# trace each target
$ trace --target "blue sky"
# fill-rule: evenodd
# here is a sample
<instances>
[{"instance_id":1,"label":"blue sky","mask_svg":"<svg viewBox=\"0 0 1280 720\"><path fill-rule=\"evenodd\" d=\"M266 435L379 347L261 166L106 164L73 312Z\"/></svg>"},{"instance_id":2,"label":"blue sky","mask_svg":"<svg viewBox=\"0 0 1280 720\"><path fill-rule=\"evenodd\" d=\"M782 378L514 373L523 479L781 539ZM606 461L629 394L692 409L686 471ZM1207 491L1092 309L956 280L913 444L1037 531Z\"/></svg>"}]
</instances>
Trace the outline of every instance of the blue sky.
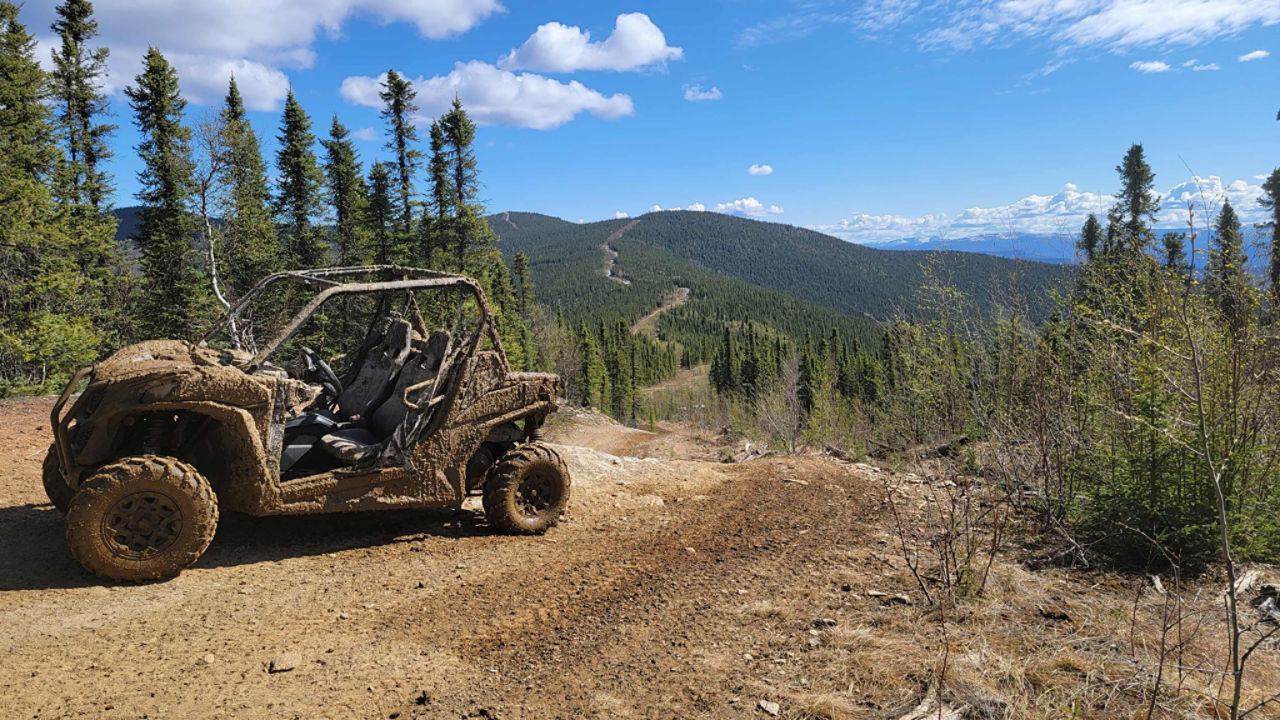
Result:
<instances>
[{"instance_id":1,"label":"blue sky","mask_svg":"<svg viewBox=\"0 0 1280 720\"><path fill-rule=\"evenodd\" d=\"M485 198L492 211L515 209L589 220L644 213L655 206L714 210L813 227L859 242L931 234L958 236L987 232L1076 232L1085 212L1105 210L1117 185L1114 168L1131 142L1143 142L1165 201L1164 223L1179 224L1189 198L1215 207L1226 196L1251 220L1261 177L1280 164L1280 0L1003 0L996 2L901 0L700 0L696 2L518 2L514 0L98 0L102 43L113 49L111 86L117 118L117 204L130 205L136 188L131 117L118 89L131 82L147 44L159 46L178 67L192 117L221 102L228 73L235 72L269 156L273 153L283 92L291 84L322 135L334 113L359 134L363 161L385 156L376 102L377 78L390 67L418 81L424 122L457 93L481 123L477 145ZM48 54L52 10L29 2L22 14Z\"/></svg>"}]
</instances>

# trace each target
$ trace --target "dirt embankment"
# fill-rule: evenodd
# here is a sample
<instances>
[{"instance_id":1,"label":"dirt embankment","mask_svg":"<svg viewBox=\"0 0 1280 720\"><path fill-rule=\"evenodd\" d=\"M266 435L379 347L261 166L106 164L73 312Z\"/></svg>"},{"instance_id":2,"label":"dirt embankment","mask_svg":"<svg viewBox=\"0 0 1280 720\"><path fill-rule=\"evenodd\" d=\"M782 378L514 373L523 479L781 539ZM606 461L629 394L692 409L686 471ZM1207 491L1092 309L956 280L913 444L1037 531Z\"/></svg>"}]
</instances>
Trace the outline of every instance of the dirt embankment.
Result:
<instances>
[{"instance_id":1,"label":"dirt embankment","mask_svg":"<svg viewBox=\"0 0 1280 720\"><path fill-rule=\"evenodd\" d=\"M639 717L792 718L937 718L927 694L945 656L944 718L1126 717L1142 705L1140 677L1157 641L1154 589L1107 576L1055 570L1033 573L1006 559L995 563L987 595L946 620L946 654L937 612L925 607L898 549L884 498L892 492L909 518L928 503L927 480L818 456L768 457L736 465L713 464L721 440L682 427L662 425L656 433L624 428L592 412L567 411L547 431L568 461L575 487L567 522L541 538L493 536L472 506L460 512L394 512L306 518L225 518L211 548L197 566L168 583L107 586L86 575L67 554L59 514L45 503L38 477L50 399L0 401L0 547L0 714L6 717L519 718ZM1274 650L1257 658L1260 688L1279 686ZM1187 666L1213 661L1188 645Z\"/></svg>"}]
</instances>

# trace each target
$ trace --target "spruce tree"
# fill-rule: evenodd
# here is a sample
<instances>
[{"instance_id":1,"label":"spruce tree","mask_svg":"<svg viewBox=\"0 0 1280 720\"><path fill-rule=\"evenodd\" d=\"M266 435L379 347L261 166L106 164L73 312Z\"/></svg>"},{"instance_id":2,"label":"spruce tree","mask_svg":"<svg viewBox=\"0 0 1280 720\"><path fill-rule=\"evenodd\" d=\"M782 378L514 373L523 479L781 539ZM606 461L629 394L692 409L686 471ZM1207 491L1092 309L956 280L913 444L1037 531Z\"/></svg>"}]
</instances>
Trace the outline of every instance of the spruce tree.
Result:
<instances>
[{"instance_id":1,"label":"spruce tree","mask_svg":"<svg viewBox=\"0 0 1280 720\"><path fill-rule=\"evenodd\" d=\"M372 248L373 258L376 264L400 263L401 259L395 239L394 222L395 209L392 194L392 180L389 166L385 162L375 161L370 169L365 218Z\"/></svg>"},{"instance_id":2,"label":"spruce tree","mask_svg":"<svg viewBox=\"0 0 1280 720\"><path fill-rule=\"evenodd\" d=\"M1116 240L1117 247L1132 257L1145 250L1153 239L1149 223L1154 221L1159 208L1159 202L1153 195L1155 176L1145 159L1142 145L1136 143L1131 146L1121 164L1116 167L1122 182L1122 188L1113 211L1117 235Z\"/></svg>"},{"instance_id":3,"label":"spruce tree","mask_svg":"<svg viewBox=\"0 0 1280 720\"><path fill-rule=\"evenodd\" d=\"M315 267L324 263L327 250L312 220L321 209L320 194L323 179L313 148L317 140L311 131L312 123L290 88L287 95L278 139L280 147L277 153L277 165L279 177L275 209L284 239L289 268L297 269Z\"/></svg>"},{"instance_id":4,"label":"spruce tree","mask_svg":"<svg viewBox=\"0 0 1280 720\"><path fill-rule=\"evenodd\" d=\"M98 221L97 214L106 209L106 200L112 192L111 177L103 165L112 155L107 140L117 126L99 121L108 113L107 97L101 86L107 74L108 48L88 48L86 44L97 35L97 22L92 19L93 7L89 0L66 0L55 9L57 17L51 28L61 43L53 52L54 69L52 75L54 100L57 107L57 124L64 152L64 164L55 188L61 205L76 217Z\"/></svg>"},{"instance_id":5,"label":"spruce tree","mask_svg":"<svg viewBox=\"0 0 1280 720\"><path fill-rule=\"evenodd\" d=\"M435 213L427 227L427 238L424 244L424 250L428 264L444 258L435 258L435 252L438 248L443 252L455 244L456 227L453 221L456 204L453 197L449 170L450 166L447 143L443 129L439 121L434 121L430 127L430 144L431 154L428 167L431 187L431 196L429 211Z\"/></svg>"},{"instance_id":6,"label":"spruce tree","mask_svg":"<svg viewBox=\"0 0 1280 720\"><path fill-rule=\"evenodd\" d=\"M366 264L369 258L368 238L364 216L366 205L366 190L357 151L349 138L349 132L334 115L328 140L321 141L326 150L324 167L329 203L334 212L334 233L337 243L339 265L348 266Z\"/></svg>"},{"instance_id":7,"label":"spruce tree","mask_svg":"<svg viewBox=\"0 0 1280 720\"><path fill-rule=\"evenodd\" d=\"M145 280L140 319L143 334L153 337L187 337L193 334L207 306L207 290L196 264L195 252L192 246L193 222L187 208L192 188L191 132L181 121L186 104L180 93L177 74L159 50L151 46L144 59L144 69L135 79L134 85L125 90L134 114L134 123L142 140L135 148L144 165L137 178L142 186L136 197L142 205L140 229L134 240L141 252L141 263Z\"/></svg>"},{"instance_id":8,"label":"spruce tree","mask_svg":"<svg viewBox=\"0 0 1280 720\"><path fill-rule=\"evenodd\" d=\"M414 198L413 179L422 153L413 146L419 140L412 116L420 109L415 103L416 91L409 80L392 69L387 74L380 97L384 104L381 116L388 122L386 148L393 152L396 171L397 221L397 229L401 243L409 243L412 235ZM424 256L428 253L424 248L420 254Z\"/></svg>"},{"instance_id":9,"label":"spruce tree","mask_svg":"<svg viewBox=\"0 0 1280 720\"><path fill-rule=\"evenodd\" d=\"M457 260L460 266L464 263L467 252L475 245L483 243L484 239L476 227L478 222L485 222L482 213L478 212L474 202L479 193L477 165L472 146L475 138L475 126L456 97L450 109L439 121L445 139L449 178L449 193L454 206L452 215L457 221L457 226L453 239Z\"/></svg>"},{"instance_id":10,"label":"spruce tree","mask_svg":"<svg viewBox=\"0 0 1280 720\"><path fill-rule=\"evenodd\" d=\"M1258 202L1272 213L1269 220L1262 225L1271 231L1270 253L1268 271L1268 278L1272 316L1280 314L1280 168L1276 168L1262 184L1263 193Z\"/></svg>"},{"instance_id":11,"label":"spruce tree","mask_svg":"<svg viewBox=\"0 0 1280 720\"><path fill-rule=\"evenodd\" d=\"M1190 270L1186 256L1185 248L1186 234L1179 232L1168 232L1163 235L1161 252L1163 264L1166 270L1184 276L1188 274Z\"/></svg>"},{"instance_id":12,"label":"spruce tree","mask_svg":"<svg viewBox=\"0 0 1280 720\"><path fill-rule=\"evenodd\" d=\"M1211 244L1205 279L1205 293L1218 309L1227 325L1234 330L1239 330L1247 323L1251 307L1250 296L1246 271L1247 257L1243 250L1243 243L1239 218L1230 204L1226 202L1218 216Z\"/></svg>"},{"instance_id":13,"label":"spruce tree","mask_svg":"<svg viewBox=\"0 0 1280 720\"><path fill-rule=\"evenodd\" d=\"M1086 262L1093 260L1095 255L1104 245L1103 229L1095 214L1090 214L1083 227L1077 246L1084 254Z\"/></svg>"},{"instance_id":14,"label":"spruce tree","mask_svg":"<svg viewBox=\"0 0 1280 720\"><path fill-rule=\"evenodd\" d=\"M282 266L282 251L271 215L269 185L257 135L250 125L236 81L232 76L222 112L224 149L227 155L222 180L228 189L227 206L224 210L222 231L226 241L223 256L219 263L231 297L238 297L264 277Z\"/></svg>"},{"instance_id":15,"label":"spruce tree","mask_svg":"<svg viewBox=\"0 0 1280 720\"><path fill-rule=\"evenodd\" d=\"M47 78L35 57L35 41L18 19L18 7L10 2L0 2L0 196L4 196L0 206L0 396L19 388L38 387L64 378L71 369L94 360L100 339L89 318L75 310L78 296L88 289L77 264L64 214L60 212L48 185L61 159L46 101Z\"/></svg>"}]
</instances>

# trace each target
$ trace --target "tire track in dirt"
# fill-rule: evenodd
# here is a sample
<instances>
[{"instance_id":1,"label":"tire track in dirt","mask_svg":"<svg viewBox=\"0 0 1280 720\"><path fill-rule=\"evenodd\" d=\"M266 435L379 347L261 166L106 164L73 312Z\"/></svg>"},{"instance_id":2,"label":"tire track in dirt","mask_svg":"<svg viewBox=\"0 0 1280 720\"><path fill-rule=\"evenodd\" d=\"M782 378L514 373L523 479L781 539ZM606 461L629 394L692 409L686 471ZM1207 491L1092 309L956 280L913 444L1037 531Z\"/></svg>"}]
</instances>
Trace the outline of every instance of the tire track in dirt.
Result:
<instances>
[{"instance_id":1,"label":"tire track in dirt","mask_svg":"<svg viewBox=\"0 0 1280 720\"><path fill-rule=\"evenodd\" d=\"M661 306L638 320L631 327L630 332L633 334L648 333L656 335L657 322L660 315L667 311L685 304L690 298L690 289L686 287L677 287L675 291L666 298Z\"/></svg>"}]
</instances>

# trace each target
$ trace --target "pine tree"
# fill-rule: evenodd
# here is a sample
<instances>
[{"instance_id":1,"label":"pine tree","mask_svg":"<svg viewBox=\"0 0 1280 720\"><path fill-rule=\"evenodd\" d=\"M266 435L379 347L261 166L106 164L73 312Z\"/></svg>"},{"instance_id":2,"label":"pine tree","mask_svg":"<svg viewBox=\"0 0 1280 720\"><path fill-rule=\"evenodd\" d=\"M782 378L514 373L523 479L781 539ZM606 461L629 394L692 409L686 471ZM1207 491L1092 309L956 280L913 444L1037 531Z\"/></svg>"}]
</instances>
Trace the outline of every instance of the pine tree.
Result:
<instances>
[{"instance_id":1,"label":"pine tree","mask_svg":"<svg viewBox=\"0 0 1280 720\"><path fill-rule=\"evenodd\" d=\"M107 140L117 127L99 120L108 113L106 93L100 88L107 74L108 48L87 48L87 43L97 35L97 22L92 19L93 7L89 0L66 0L55 9L57 18L51 27L61 44L53 53L54 68L52 75L54 100L58 109L57 124L63 146L65 162L55 187L58 198L64 209L76 217L98 222L98 214L106 209L106 200L112 192L111 177L103 165L112 155Z\"/></svg>"},{"instance_id":2,"label":"pine tree","mask_svg":"<svg viewBox=\"0 0 1280 720\"><path fill-rule=\"evenodd\" d=\"M1116 227L1118 248L1132 256L1146 250L1153 238L1148 222L1154 221L1159 208L1159 202L1153 195L1155 176L1145 159L1142 145L1136 143L1131 146L1121 164L1116 167L1122 181L1122 188L1113 211L1115 219L1112 224Z\"/></svg>"},{"instance_id":3,"label":"pine tree","mask_svg":"<svg viewBox=\"0 0 1280 720\"><path fill-rule=\"evenodd\" d=\"M108 140L117 126L101 121L109 113L107 96L101 87L106 78L108 49L87 47L97 33L97 23L92 19L93 7L89 0L66 0L55 9L57 18L51 28L61 43L53 52L54 69L51 74L52 101L56 109L56 128L64 158L53 179L54 194L69 222L68 233L72 241L76 263L85 277L84 291L77 293L69 310L90 316L94 326L117 338L106 341L115 344L126 329L125 318L130 280L121 249L115 240L117 220L108 210L113 189L111 176L104 167L112 155Z\"/></svg>"},{"instance_id":4,"label":"pine tree","mask_svg":"<svg viewBox=\"0 0 1280 720\"><path fill-rule=\"evenodd\" d=\"M223 144L226 154L222 181L228 189L222 227L225 247L219 263L230 297L239 297L265 276L279 269L282 264L282 251L271 216L270 197L266 167L262 157L258 137L249 122L236 81L232 76L222 112Z\"/></svg>"},{"instance_id":5,"label":"pine tree","mask_svg":"<svg viewBox=\"0 0 1280 720\"><path fill-rule=\"evenodd\" d=\"M417 130L413 123L413 116L419 109L415 103L416 91L409 80L392 69L388 71L380 96L385 106L380 115L388 124L386 148L392 151L395 157L396 179L398 230L401 243L409 243L412 235L414 198L413 179L421 154L413 145L418 142ZM425 248L419 253L424 256L428 253Z\"/></svg>"},{"instance_id":6,"label":"pine tree","mask_svg":"<svg viewBox=\"0 0 1280 720\"><path fill-rule=\"evenodd\" d=\"M1271 238L1268 276L1271 304L1271 312L1273 316L1280 314L1280 168L1276 168L1262 184L1263 193L1259 201L1262 206L1271 211L1271 217L1262 227L1271 230Z\"/></svg>"},{"instance_id":7,"label":"pine tree","mask_svg":"<svg viewBox=\"0 0 1280 720\"><path fill-rule=\"evenodd\" d=\"M1205 276L1205 293L1219 310L1228 327L1238 331L1247 323L1251 309L1250 295L1246 271L1247 257L1243 250L1243 242L1239 219L1229 202L1225 202L1216 222Z\"/></svg>"},{"instance_id":8,"label":"pine tree","mask_svg":"<svg viewBox=\"0 0 1280 720\"><path fill-rule=\"evenodd\" d=\"M368 261L368 237L364 215L366 204L366 190L357 151L350 140L347 128L341 124L335 114L332 122L329 139L322 142L326 149L326 157L324 166L329 202L334 211L334 232L338 248L338 264L342 266L362 265Z\"/></svg>"},{"instance_id":9,"label":"pine tree","mask_svg":"<svg viewBox=\"0 0 1280 720\"><path fill-rule=\"evenodd\" d=\"M606 373L599 346L594 335L583 322L578 333L578 351L581 364L578 375L579 381L577 401L587 407L601 407L601 391L606 377Z\"/></svg>"},{"instance_id":10,"label":"pine tree","mask_svg":"<svg viewBox=\"0 0 1280 720\"><path fill-rule=\"evenodd\" d=\"M286 98L280 133L278 137L280 148L277 153L277 165L279 177L275 208L284 238L289 267L296 269L315 267L324 263L327 249L312 221L321 209L320 192L323 180L313 148L317 140L311 132L312 123L290 88Z\"/></svg>"},{"instance_id":11,"label":"pine tree","mask_svg":"<svg viewBox=\"0 0 1280 720\"><path fill-rule=\"evenodd\" d=\"M516 278L516 288L519 310L522 315L526 315L529 309L534 303L534 290L529 267L529 257L521 250L515 254L513 261L513 267Z\"/></svg>"},{"instance_id":12,"label":"pine tree","mask_svg":"<svg viewBox=\"0 0 1280 720\"><path fill-rule=\"evenodd\" d=\"M453 238L458 264L462 265L469 249L484 240L476 230L474 217L483 221L483 213L478 213L474 202L479 192L477 166L472 145L475 138L475 126L456 97L450 110L440 118L440 125L444 135L448 160L449 184L450 196L454 204L453 217L459 222Z\"/></svg>"},{"instance_id":13,"label":"pine tree","mask_svg":"<svg viewBox=\"0 0 1280 720\"><path fill-rule=\"evenodd\" d=\"M195 251L192 246L193 224L187 207L192 188L191 132L181 121L186 104L180 93L177 74L159 50L151 46L145 57L143 71L125 91L135 116L134 123L142 139L136 149L144 165L138 177L142 187L137 196L142 206L140 227L135 240L141 252L141 263L145 280L140 318L143 324L143 334L153 337L186 337L193 333L207 307L207 291L196 263Z\"/></svg>"},{"instance_id":14,"label":"pine tree","mask_svg":"<svg viewBox=\"0 0 1280 720\"><path fill-rule=\"evenodd\" d=\"M1081 235L1076 246L1084 253L1086 261L1092 261L1095 255L1104 245L1103 229L1095 214L1090 214L1082 228Z\"/></svg>"},{"instance_id":15,"label":"pine tree","mask_svg":"<svg viewBox=\"0 0 1280 720\"><path fill-rule=\"evenodd\" d=\"M435 213L427 227L427 237L423 244L428 263L436 261L435 252L437 248L443 251L454 244L456 225L453 221L456 204L453 198L449 169L450 165L445 135L440 122L435 120L430 127L430 144L431 154L429 165L431 196L429 211Z\"/></svg>"},{"instance_id":16,"label":"pine tree","mask_svg":"<svg viewBox=\"0 0 1280 720\"><path fill-rule=\"evenodd\" d=\"M1186 234L1179 232L1167 232L1162 239L1162 262L1166 270L1182 276L1188 275L1190 271L1186 256L1185 247Z\"/></svg>"},{"instance_id":17,"label":"pine tree","mask_svg":"<svg viewBox=\"0 0 1280 720\"><path fill-rule=\"evenodd\" d=\"M385 162L377 161L371 166L369 178L366 217L366 222L372 246L373 257L376 264L400 263L401 259L393 228L395 211L391 191L392 180L389 166Z\"/></svg>"},{"instance_id":18,"label":"pine tree","mask_svg":"<svg viewBox=\"0 0 1280 720\"><path fill-rule=\"evenodd\" d=\"M92 361L101 340L87 316L74 311L77 295L88 289L76 263L66 221L47 185L61 160L46 100L47 78L35 58L35 41L18 19L18 7L11 2L0 2L0 196L4 197L0 205L0 396L17 388L43 385L63 378L73 367Z\"/></svg>"}]
</instances>

